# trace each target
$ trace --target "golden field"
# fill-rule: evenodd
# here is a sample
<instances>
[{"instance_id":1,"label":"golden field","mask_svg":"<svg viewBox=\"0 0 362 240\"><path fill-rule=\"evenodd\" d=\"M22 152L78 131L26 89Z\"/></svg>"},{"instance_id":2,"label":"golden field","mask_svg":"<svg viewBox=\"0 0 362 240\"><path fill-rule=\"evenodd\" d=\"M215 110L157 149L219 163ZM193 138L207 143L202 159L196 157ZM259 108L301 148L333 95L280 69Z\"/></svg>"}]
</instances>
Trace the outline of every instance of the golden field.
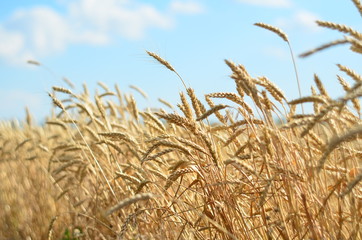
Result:
<instances>
[{"instance_id":1,"label":"golden field","mask_svg":"<svg viewBox=\"0 0 362 240\"><path fill-rule=\"evenodd\" d=\"M359 98L362 94L362 76L346 66L338 64L341 73L347 74L349 78L336 77L344 90L339 99L331 99L317 75L310 95L287 100L281 90L267 78L250 76L244 66L225 59L235 84L235 92L213 92L199 99L192 88L186 86L176 110L164 100L164 109L138 109L134 96L121 92L118 87L110 88L101 83L98 93L91 95L86 87L77 93L68 81L69 88L54 87L49 95L55 106L43 125L35 124L29 111L24 122L0 122L0 239L362 239L361 135L362 131ZM320 26L341 32L345 38L327 44L302 55L304 57L337 44L348 44L353 52L362 54L362 33L347 26L329 22L317 21ZM290 46L288 38L280 29L263 23L255 24L277 34ZM155 53L146 52L153 58L182 79L172 65ZM313 104L313 113L296 112L296 107L305 104ZM358 0L354 0L355 5L362 15L362 5Z\"/></svg>"}]
</instances>

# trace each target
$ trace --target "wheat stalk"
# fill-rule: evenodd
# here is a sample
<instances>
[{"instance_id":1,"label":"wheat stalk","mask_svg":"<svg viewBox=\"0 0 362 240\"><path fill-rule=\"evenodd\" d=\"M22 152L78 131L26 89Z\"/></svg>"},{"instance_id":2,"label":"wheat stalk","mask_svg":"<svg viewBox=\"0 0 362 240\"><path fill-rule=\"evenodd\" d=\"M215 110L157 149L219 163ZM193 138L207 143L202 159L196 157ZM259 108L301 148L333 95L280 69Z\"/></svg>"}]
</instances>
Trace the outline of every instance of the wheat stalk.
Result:
<instances>
[{"instance_id":1,"label":"wheat stalk","mask_svg":"<svg viewBox=\"0 0 362 240\"><path fill-rule=\"evenodd\" d=\"M255 23L254 25L258 26L273 32L277 34L280 37L286 42L287 42L291 56L293 64L295 74L297 82L298 90L300 99L302 96L301 89L298 72L296 63L291 45L286 34L280 29L276 27L272 26L268 24L262 23ZM304 109L303 104L301 105L302 111L304 114Z\"/></svg>"}]
</instances>

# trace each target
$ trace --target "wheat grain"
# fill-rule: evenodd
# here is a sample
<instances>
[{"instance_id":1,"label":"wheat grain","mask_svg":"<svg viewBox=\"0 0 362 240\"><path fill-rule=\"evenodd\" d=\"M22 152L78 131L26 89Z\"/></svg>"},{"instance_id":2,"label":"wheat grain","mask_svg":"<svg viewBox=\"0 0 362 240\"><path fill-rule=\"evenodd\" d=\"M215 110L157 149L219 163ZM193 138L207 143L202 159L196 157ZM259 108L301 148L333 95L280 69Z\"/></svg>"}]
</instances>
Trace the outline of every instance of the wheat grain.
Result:
<instances>
[{"instance_id":1,"label":"wheat grain","mask_svg":"<svg viewBox=\"0 0 362 240\"><path fill-rule=\"evenodd\" d=\"M262 28L266 29L275 33L285 41L287 42L289 41L287 35L280 29L271 25L263 23L255 23L254 25L258 26Z\"/></svg>"},{"instance_id":2,"label":"wheat grain","mask_svg":"<svg viewBox=\"0 0 362 240\"><path fill-rule=\"evenodd\" d=\"M362 39L362 34L358 32L350 27L342 24L338 24L331 22L325 21L321 21L317 20L316 22L319 26L328 28L340 31L340 32L349 34L352 36L353 36L358 39Z\"/></svg>"},{"instance_id":3,"label":"wheat grain","mask_svg":"<svg viewBox=\"0 0 362 240\"><path fill-rule=\"evenodd\" d=\"M337 65L341 71L345 72L348 75L357 82L362 82L362 76L357 74L356 72L349 68L340 64L337 64Z\"/></svg>"}]
</instances>

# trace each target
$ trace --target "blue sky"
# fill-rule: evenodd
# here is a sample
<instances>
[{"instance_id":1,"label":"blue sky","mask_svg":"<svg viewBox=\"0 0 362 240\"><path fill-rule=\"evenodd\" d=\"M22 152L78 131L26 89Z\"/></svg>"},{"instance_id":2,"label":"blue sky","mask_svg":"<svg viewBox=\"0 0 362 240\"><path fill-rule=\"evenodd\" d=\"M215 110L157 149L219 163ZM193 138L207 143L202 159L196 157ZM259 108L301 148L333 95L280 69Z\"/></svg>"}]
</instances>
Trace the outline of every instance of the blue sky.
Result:
<instances>
[{"instance_id":1,"label":"blue sky","mask_svg":"<svg viewBox=\"0 0 362 240\"><path fill-rule=\"evenodd\" d=\"M46 93L53 86L67 86L61 79L67 76L77 87L77 91L81 91L82 83L86 83L92 92L100 81L111 87L117 82L123 92L133 92L141 107L154 107L161 106L156 99L161 98L175 105L179 102L178 93L184 89L177 77L145 54L145 50L155 52L170 62L190 86L194 88L198 96L213 92L234 91L234 81L227 76L231 73L223 60L230 59L245 66L252 76L266 76L280 87L290 100L299 97L292 63L287 45L275 35L252 24L259 22L264 22L281 28L288 34L291 44L296 55L329 41L341 38L342 34L330 30L317 27L314 21L317 19L346 24L360 30L362 26L360 15L350 0L337 1L317 0L313 1L297 0L176 0L160 1L132 0L19 0L15 1L0 1L0 120L23 119L25 114L24 109L27 105L37 120L42 120L50 111L50 100ZM339 46L304 59L297 59L298 66L303 95L309 95L314 73L318 74L334 98L342 95L342 88L338 85L335 75L339 73L336 64L340 63L350 67L361 73L360 56L347 50L348 46ZM131 85L138 86L148 94L149 99L145 100L136 92L128 87ZM41 62L46 67L38 67L26 64L27 59Z\"/></svg>"}]
</instances>

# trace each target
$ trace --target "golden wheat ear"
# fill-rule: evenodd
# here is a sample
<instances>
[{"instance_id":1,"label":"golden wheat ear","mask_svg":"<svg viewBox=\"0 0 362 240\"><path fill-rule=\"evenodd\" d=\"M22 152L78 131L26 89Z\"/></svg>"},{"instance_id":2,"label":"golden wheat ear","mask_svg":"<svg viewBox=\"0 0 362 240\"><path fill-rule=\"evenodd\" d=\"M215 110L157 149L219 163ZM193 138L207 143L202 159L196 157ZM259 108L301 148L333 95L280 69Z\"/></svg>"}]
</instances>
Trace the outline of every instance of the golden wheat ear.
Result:
<instances>
[{"instance_id":1,"label":"golden wheat ear","mask_svg":"<svg viewBox=\"0 0 362 240\"><path fill-rule=\"evenodd\" d=\"M358 10L362 18L362 5L360 1L361 0L352 0L354 4Z\"/></svg>"},{"instance_id":2,"label":"golden wheat ear","mask_svg":"<svg viewBox=\"0 0 362 240\"><path fill-rule=\"evenodd\" d=\"M186 89L187 89L186 85L184 81L178 73L174 68L169 62L162 58L157 54L149 51L146 51L147 54L152 57L156 60L161 64L165 66L168 69L173 72L178 76L185 88Z\"/></svg>"},{"instance_id":3,"label":"golden wheat ear","mask_svg":"<svg viewBox=\"0 0 362 240\"><path fill-rule=\"evenodd\" d=\"M292 60L296 78L297 82L298 90L300 99L302 96L301 89L298 72L297 67L294 56L292 48L288 38L287 34L283 32L280 28L275 27L271 25L259 22L260 23L255 23L254 25L265 29L275 33L276 34L286 42L287 42L290 52ZM304 114L304 112L303 103L301 106L303 114Z\"/></svg>"},{"instance_id":4,"label":"golden wheat ear","mask_svg":"<svg viewBox=\"0 0 362 240\"><path fill-rule=\"evenodd\" d=\"M323 21L317 20L316 22L319 26L323 27L328 28L339 31L340 32L348 34L360 40L362 40L362 34L359 32L348 26L343 24L339 24L327 21Z\"/></svg>"},{"instance_id":5,"label":"golden wheat ear","mask_svg":"<svg viewBox=\"0 0 362 240\"><path fill-rule=\"evenodd\" d=\"M284 41L289 42L287 34L283 32L280 28L275 27L271 25L259 22L260 23L255 23L254 25L268 30L275 33L284 40Z\"/></svg>"}]
</instances>

